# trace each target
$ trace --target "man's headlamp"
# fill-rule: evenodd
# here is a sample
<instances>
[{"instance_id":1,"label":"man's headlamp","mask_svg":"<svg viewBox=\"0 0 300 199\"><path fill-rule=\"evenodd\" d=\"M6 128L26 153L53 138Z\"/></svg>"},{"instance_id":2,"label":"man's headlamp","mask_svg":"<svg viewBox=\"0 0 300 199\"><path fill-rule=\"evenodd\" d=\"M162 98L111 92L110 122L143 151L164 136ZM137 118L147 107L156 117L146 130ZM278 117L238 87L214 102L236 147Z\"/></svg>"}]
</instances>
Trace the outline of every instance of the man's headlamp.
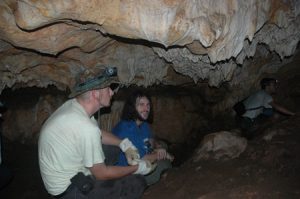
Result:
<instances>
[{"instance_id":1,"label":"man's headlamp","mask_svg":"<svg viewBox=\"0 0 300 199\"><path fill-rule=\"evenodd\" d=\"M117 74L117 68L115 67L107 67L106 69L105 67L104 75L106 75L108 77L116 76Z\"/></svg>"},{"instance_id":2,"label":"man's headlamp","mask_svg":"<svg viewBox=\"0 0 300 199\"><path fill-rule=\"evenodd\" d=\"M76 88L76 92L78 92L91 89L92 88L96 87L102 84L111 77L116 76L117 76L117 68L115 67L106 67L102 74L94 78L90 79L89 79L86 81L77 85Z\"/></svg>"}]
</instances>

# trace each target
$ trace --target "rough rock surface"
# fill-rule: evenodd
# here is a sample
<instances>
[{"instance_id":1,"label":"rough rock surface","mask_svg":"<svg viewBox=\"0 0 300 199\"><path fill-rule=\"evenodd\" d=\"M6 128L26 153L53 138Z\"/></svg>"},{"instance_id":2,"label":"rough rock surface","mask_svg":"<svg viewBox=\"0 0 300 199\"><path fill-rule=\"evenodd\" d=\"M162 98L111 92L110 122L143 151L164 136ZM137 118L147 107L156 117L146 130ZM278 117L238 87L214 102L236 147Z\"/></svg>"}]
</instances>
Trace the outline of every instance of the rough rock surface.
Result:
<instances>
[{"instance_id":1,"label":"rough rock surface","mask_svg":"<svg viewBox=\"0 0 300 199\"><path fill-rule=\"evenodd\" d=\"M300 2L296 0L254 0L250 1L236 0L199 0L195 1L185 0L174 0L134 1L130 0L122 1L92 0L84 2L77 0L72 1L46 0L6 0L0 2L0 54L1 58L0 67L0 93L4 88L29 87L46 87L52 84L63 91L72 85L74 77L78 71L85 67L90 68L104 64L117 66L120 72L119 77L125 85L134 84L147 86L160 83L169 84L176 84L176 80L170 81L168 77L171 68L179 74L190 77L189 81L199 82L207 80L210 85L218 86L223 82L231 81L234 86L243 81L247 76L250 69L249 58L260 52L259 60L267 60L258 75L272 67L271 63L278 63L278 59L267 59L270 55L275 57L279 54L281 61L294 54L300 38L300 22L299 18ZM243 65L242 71L237 65Z\"/></svg>"},{"instance_id":2,"label":"rough rock surface","mask_svg":"<svg viewBox=\"0 0 300 199\"><path fill-rule=\"evenodd\" d=\"M231 132L225 131L221 131L223 132L217 132L206 135L201 142L198 149L194 150L196 151L193 160L196 161L208 159L214 159L218 160L223 159L231 159L239 157L240 154L246 149L247 145L247 141L246 139L235 134Z\"/></svg>"}]
</instances>

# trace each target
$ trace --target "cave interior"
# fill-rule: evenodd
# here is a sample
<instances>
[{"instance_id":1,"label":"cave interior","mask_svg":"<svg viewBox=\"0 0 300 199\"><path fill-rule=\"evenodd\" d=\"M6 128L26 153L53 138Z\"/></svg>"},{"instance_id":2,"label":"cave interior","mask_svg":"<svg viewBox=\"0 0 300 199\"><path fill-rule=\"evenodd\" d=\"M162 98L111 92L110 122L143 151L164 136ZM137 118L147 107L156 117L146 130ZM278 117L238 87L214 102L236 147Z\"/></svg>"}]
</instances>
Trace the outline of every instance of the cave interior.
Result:
<instances>
[{"instance_id":1,"label":"cave interior","mask_svg":"<svg viewBox=\"0 0 300 199\"><path fill-rule=\"evenodd\" d=\"M172 169L156 184L148 188L144 195L144 199L158 198L199 198L203 199L236 198L300 198L300 161L297 157L300 151L300 121L298 104L300 100L300 1L295 0L261 1L224 0L206 1L173 0L169 1L112 1L92 0L83 4L81 1L13 0L0 1L0 101L7 107L1 118L2 163L11 169L14 177L10 183L0 191L1 198L35 199L39 198L51 198L44 188L39 171L37 152L37 144L41 127L47 118L66 100L75 81L76 74L86 68L90 69L107 66L117 67L121 88L113 97L112 105L99 111L95 116L102 128L110 131L119 120L125 100L134 90L141 89L147 91L152 98L153 120L150 125L154 136L167 142L171 153L175 156ZM235 120L234 104L260 89L259 81L265 77L275 78L279 81L277 92L273 97L280 104L296 113L294 116L280 115L280 121L268 125L260 131L255 139L245 141ZM235 148L240 141L227 140L229 134L243 140L244 148Z\"/></svg>"}]
</instances>

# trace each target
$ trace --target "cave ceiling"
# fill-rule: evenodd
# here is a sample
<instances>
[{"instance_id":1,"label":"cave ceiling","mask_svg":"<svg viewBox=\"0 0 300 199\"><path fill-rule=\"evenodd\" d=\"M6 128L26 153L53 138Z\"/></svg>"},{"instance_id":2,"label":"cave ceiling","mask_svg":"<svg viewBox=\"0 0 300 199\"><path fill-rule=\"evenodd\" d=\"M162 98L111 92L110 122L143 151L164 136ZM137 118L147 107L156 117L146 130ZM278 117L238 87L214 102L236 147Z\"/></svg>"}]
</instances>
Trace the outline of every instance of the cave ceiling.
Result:
<instances>
[{"instance_id":1,"label":"cave ceiling","mask_svg":"<svg viewBox=\"0 0 300 199\"><path fill-rule=\"evenodd\" d=\"M43 88L52 85L63 91L74 83L74 78L78 72L85 68L102 67L106 65L118 67L120 81L125 85L134 84L144 86L159 84L177 85L189 82L195 83L206 82L212 86L218 86L225 81L237 84L246 78L257 73L249 68L254 59L265 60L255 62L264 63L258 73L262 73L274 64L276 69L295 54L300 37L300 1L296 0L166 0L93 0L86 1L75 0L0 0L0 92L6 88L31 87L35 86Z\"/></svg>"}]
</instances>

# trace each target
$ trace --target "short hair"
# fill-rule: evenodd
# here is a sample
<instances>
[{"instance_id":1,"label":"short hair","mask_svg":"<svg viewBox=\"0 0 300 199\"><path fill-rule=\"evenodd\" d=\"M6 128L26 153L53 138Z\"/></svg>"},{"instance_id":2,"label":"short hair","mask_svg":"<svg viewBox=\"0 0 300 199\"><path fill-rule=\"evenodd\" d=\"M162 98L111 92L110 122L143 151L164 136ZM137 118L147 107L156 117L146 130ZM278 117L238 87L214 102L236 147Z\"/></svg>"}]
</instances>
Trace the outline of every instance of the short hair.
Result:
<instances>
[{"instance_id":1,"label":"short hair","mask_svg":"<svg viewBox=\"0 0 300 199\"><path fill-rule=\"evenodd\" d=\"M268 87L272 82L277 83L277 79L273 78L264 78L260 81L261 89L265 89L267 85Z\"/></svg>"},{"instance_id":2,"label":"short hair","mask_svg":"<svg viewBox=\"0 0 300 199\"><path fill-rule=\"evenodd\" d=\"M149 116L147 120L147 122L152 122L153 116L152 103L150 95L145 91L141 90L136 90L129 96L124 105L123 111L122 112L121 119L126 120L137 120L139 117L138 113L136 109L136 102L138 98L145 97L149 100L150 105L150 109Z\"/></svg>"}]
</instances>

